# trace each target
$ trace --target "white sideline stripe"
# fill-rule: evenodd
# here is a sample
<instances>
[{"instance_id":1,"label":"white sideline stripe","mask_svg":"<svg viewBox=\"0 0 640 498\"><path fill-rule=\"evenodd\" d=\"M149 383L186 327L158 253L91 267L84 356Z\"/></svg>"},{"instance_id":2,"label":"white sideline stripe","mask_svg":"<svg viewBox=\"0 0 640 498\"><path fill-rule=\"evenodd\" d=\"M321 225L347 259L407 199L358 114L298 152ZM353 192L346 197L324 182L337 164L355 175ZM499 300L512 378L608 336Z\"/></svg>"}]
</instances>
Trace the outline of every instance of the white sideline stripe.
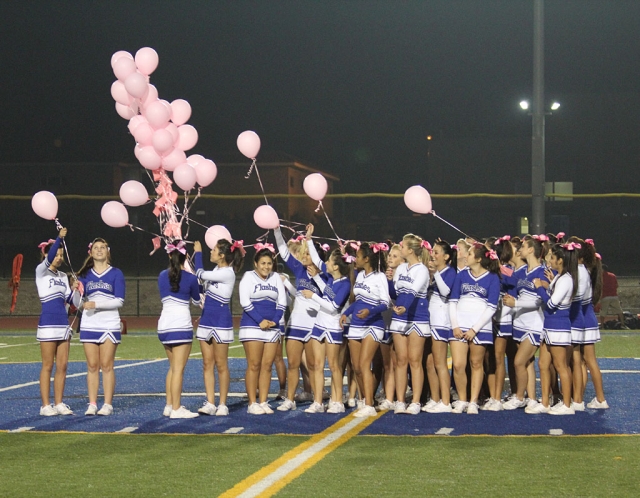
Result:
<instances>
[{"instance_id":1,"label":"white sideline stripe","mask_svg":"<svg viewBox=\"0 0 640 498\"><path fill-rule=\"evenodd\" d=\"M165 358L158 359L152 360L129 364L123 365L114 366L114 370L119 369L149 364L155 363L168 360ZM7 391L40 384L39 381L33 381L31 382L0 388L0 392L4 392ZM81 372L75 374L67 375L66 378L68 379L77 377L86 376L88 372ZM53 377L49 380L54 381Z\"/></svg>"},{"instance_id":2,"label":"white sideline stripe","mask_svg":"<svg viewBox=\"0 0 640 498\"><path fill-rule=\"evenodd\" d=\"M199 352L195 352L197 353L192 353L189 355L190 357L200 355L203 353Z\"/></svg>"},{"instance_id":3,"label":"white sideline stripe","mask_svg":"<svg viewBox=\"0 0 640 498\"><path fill-rule=\"evenodd\" d=\"M24 346L29 345L34 345L39 343L37 342L32 342L28 343L25 343L9 345L4 343L0 344L0 349L14 347Z\"/></svg>"},{"instance_id":4,"label":"white sideline stripe","mask_svg":"<svg viewBox=\"0 0 640 498\"><path fill-rule=\"evenodd\" d=\"M311 458L358 425L367 420L367 418L355 418L336 431L331 433L296 456L284 464L279 468L249 488L237 497L250 498L258 496L263 492L295 470Z\"/></svg>"},{"instance_id":5,"label":"white sideline stripe","mask_svg":"<svg viewBox=\"0 0 640 498\"><path fill-rule=\"evenodd\" d=\"M19 428L12 430L11 430L7 432L13 433L17 433L29 431L35 428L36 427L19 427Z\"/></svg>"},{"instance_id":6,"label":"white sideline stripe","mask_svg":"<svg viewBox=\"0 0 640 498\"><path fill-rule=\"evenodd\" d=\"M563 434L563 430L561 429L550 429L549 432L550 435L553 435L558 436Z\"/></svg>"},{"instance_id":7,"label":"white sideline stripe","mask_svg":"<svg viewBox=\"0 0 640 498\"><path fill-rule=\"evenodd\" d=\"M636 373L634 374L640 373L640 370L601 370L601 373L608 373L606 374L613 373Z\"/></svg>"},{"instance_id":8,"label":"white sideline stripe","mask_svg":"<svg viewBox=\"0 0 640 498\"><path fill-rule=\"evenodd\" d=\"M436 435L450 435L454 430L455 429L451 428L444 427L435 432Z\"/></svg>"},{"instance_id":9,"label":"white sideline stripe","mask_svg":"<svg viewBox=\"0 0 640 498\"><path fill-rule=\"evenodd\" d=\"M244 430L244 427L232 427L223 432L225 434L236 434Z\"/></svg>"},{"instance_id":10,"label":"white sideline stripe","mask_svg":"<svg viewBox=\"0 0 640 498\"><path fill-rule=\"evenodd\" d=\"M113 397L162 397L166 396L166 393L162 392L156 393L115 393ZM201 392L192 392L190 393L184 392L180 395L183 397L205 397L207 393ZM231 392L226 395L230 397L246 398L247 394L243 392ZM269 394L268 397L272 399L276 397L276 394ZM216 392L215 395L219 396L220 392Z\"/></svg>"},{"instance_id":11,"label":"white sideline stripe","mask_svg":"<svg viewBox=\"0 0 640 498\"><path fill-rule=\"evenodd\" d=\"M2 357L1 359L0 357L0 361L3 360L5 360L9 358L7 357Z\"/></svg>"},{"instance_id":12,"label":"white sideline stripe","mask_svg":"<svg viewBox=\"0 0 640 498\"><path fill-rule=\"evenodd\" d=\"M136 426L129 426L115 432L118 433L131 433L137 430L139 428Z\"/></svg>"}]
</instances>

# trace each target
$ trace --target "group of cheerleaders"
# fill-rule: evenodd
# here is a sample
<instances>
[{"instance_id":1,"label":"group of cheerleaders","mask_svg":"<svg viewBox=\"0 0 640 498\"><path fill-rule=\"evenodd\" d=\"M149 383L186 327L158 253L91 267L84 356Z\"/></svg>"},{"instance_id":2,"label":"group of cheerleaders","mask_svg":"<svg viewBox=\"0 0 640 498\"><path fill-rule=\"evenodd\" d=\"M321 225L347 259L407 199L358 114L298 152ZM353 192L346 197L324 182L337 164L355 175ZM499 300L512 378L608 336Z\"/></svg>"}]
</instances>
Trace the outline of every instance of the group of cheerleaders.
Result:
<instances>
[{"instance_id":1,"label":"group of cheerleaders","mask_svg":"<svg viewBox=\"0 0 640 498\"><path fill-rule=\"evenodd\" d=\"M490 238L482 241L461 238L454 245L437 238L433 246L416 235L406 234L398 244L348 241L333 250L313 240L314 225L307 225L306 234L286 241L279 227L275 231L276 247L265 243L254 244L253 270L245 272L239 284L239 299L243 310L238 334L248 360L245 379L249 415L274 414L268 397L274 363L281 386L277 411L295 410L301 368L305 363L313 399L306 413L340 413L353 406L355 417L375 416L379 410L393 410L395 414L454 413L524 409L526 413L566 415L585 410L584 393L589 371L596 395L586 408L608 409L594 347L601 337L593 307L600 297L602 285L601 263L592 240L569 237L565 242L564 234ZM228 416L227 398L229 390L228 348L235 338L230 303L246 253L243 242L220 239L210 253L213 270L204 270L201 243L195 242L190 265L184 240L166 245L170 266L159 275L158 285L163 307L158 323L158 336L169 360L164 417L191 418L201 415ZM82 311L79 329L87 360L88 407L84 415L112 415L115 384L114 357L121 339L119 309L124 303L125 284L122 272L110 265L110 250L104 238L94 239L82 268L71 279L59 269L64 260L64 238L68 230L61 229L57 239L40 244L43 260L35 272L42 309L37 335L43 356L40 383L43 416L73 414L62 400L71 332L66 304L72 303ZM194 340L190 303L200 304L203 291L205 301L196 332L202 355L206 402L194 413L181 404L183 376ZM295 278L295 285L289 282L289 276L275 272L278 254ZM331 395L324 405L325 361L331 373ZM535 354L539 351L541 398L536 398ZM100 369L103 375L104 405L97 409ZM351 379L345 404L342 381L346 370ZM55 362L54 403L50 403L50 376ZM502 400L508 367L510 395ZM218 372L219 400L216 406L214 369ZM282 343L286 346L287 366L282 357ZM292 308L285 327L285 309ZM379 397L374 398L379 382L382 386ZM449 372L448 351L453 365Z\"/></svg>"}]
</instances>

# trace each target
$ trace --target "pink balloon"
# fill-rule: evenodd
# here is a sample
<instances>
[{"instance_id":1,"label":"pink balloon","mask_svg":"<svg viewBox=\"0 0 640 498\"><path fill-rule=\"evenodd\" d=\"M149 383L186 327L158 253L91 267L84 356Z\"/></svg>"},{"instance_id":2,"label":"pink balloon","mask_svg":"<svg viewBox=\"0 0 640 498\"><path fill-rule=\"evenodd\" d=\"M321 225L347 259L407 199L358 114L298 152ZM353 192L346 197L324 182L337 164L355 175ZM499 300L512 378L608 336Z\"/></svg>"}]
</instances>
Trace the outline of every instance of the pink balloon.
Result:
<instances>
[{"instance_id":1,"label":"pink balloon","mask_svg":"<svg viewBox=\"0 0 640 498\"><path fill-rule=\"evenodd\" d=\"M112 68L113 68L117 60L118 60L122 57L125 57L131 60L135 59L132 56L129 52L125 51L118 51L112 55L111 62L111 64Z\"/></svg>"},{"instance_id":2,"label":"pink balloon","mask_svg":"<svg viewBox=\"0 0 640 498\"><path fill-rule=\"evenodd\" d=\"M146 95L142 97L141 102L143 109L150 104L158 100L158 92L156 87L152 84L148 84L147 87L148 90Z\"/></svg>"},{"instance_id":3,"label":"pink balloon","mask_svg":"<svg viewBox=\"0 0 640 498\"><path fill-rule=\"evenodd\" d=\"M173 179L176 184L182 189L186 191L193 189L196 183L197 179L196 173L194 169L188 163L183 163L176 167L173 173Z\"/></svg>"},{"instance_id":4,"label":"pink balloon","mask_svg":"<svg viewBox=\"0 0 640 498\"><path fill-rule=\"evenodd\" d=\"M132 133L134 137L138 143L144 146L151 145L154 133L154 129L145 121L141 123L134 129Z\"/></svg>"},{"instance_id":5,"label":"pink balloon","mask_svg":"<svg viewBox=\"0 0 640 498\"><path fill-rule=\"evenodd\" d=\"M328 189L328 185L326 179L319 173L313 173L306 177L303 183L303 188L306 194L313 200L320 201L324 198L326 194Z\"/></svg>"},{"instance_id":6,"label":"pink balloon","mask_svg":"<svg viewBox=\"0 0 640 498\"><path fill-rule=\"evenodd\" d=\"M129 121L128 128L131 134L133 135L133 131L134 131L136 127L143 123L146 123L146 119L141 115L136 115Z\"/></svg>"},{"instance_id":7,"label":"pink balloon","mask_svg":"<svg viewBox=\"0 0 640 498\"><path fill-rule=\"evenodd\" d=\"M158 169L161 165L162 159L157 153L152 146L148 145L143 147L142 147L139 153L138 158L142 166L150 170L154 170Z\"/></svg>"},{"instance_id":8,"label":"pink balloon","mask_svg":"<svg viewBox=\"0 0 640 498\"><path fill-rule=\"evenodd\" d=\"M143 146L139 144L135 144L137 145L134 148L134 153L135 157L139 160L140 151L141 151Z\"/></svg>"},{"instance_id":9,"label":"pink balloon","mask_svg":"<svg viewBox=\"0 0 640 498\"><path fill-rule=\"evenodd\" d=\"M145 109L145 116L150 125L155 129L165 128L169 121L170 115L170 111L162 102L158 100L147 105Z\"/></svg>"},{"instance_id":10,"label":"pink balloon","mask_svg":"<svg viewBox=\"0 0 640 498\"><path fill-rule=\"evenodd\" d=\"M198 134L196 129L190 125L186 124L178 127L179 137L176 147L181 149L185 151L192 149L197 143L198 139Z\"/></svg>"},{"instance_id":11,"label":"pink balloon","mask_svg":"<svg viewBox=\"0 0 640 498\"><path fill-rule=\"evenodd\" d=\"M157 52L152 48L148 47L140 48L136 53L135 58L135 62L138 69L143 75L150 75L156 69L158 65L159 59Z\"/></svg>"},{"instance_id":12,"label":"pink balloon","mask_svg":"<svg viewBox=\"0 0 640 498\"><path fill-rule=\"evenodd\" d=\"M175 145L179 139L179 135L178 128L175 124L170 122L170 123L164 128L170 132L173 138L173 144Z\"/></svg>"},{"instance_id":13,"label":"pink balloon","mask_svg":"<svg viewBox=\"0 0 640 498\"><path fill-rule=\"evenodd\" d=\"M127 91L124 84L121 81L117 80L112 83L111 89L111 94L114 100L122 105L129 106L133 99L132 98Z\"/></svg>"},{"instance_id":14,"label":"pink balloon","mask_svg":"<svg viewBox=\"0 0 640 498\"><path fill-rule=\"evenodd\" d=\"M159 155L161 155L165 152L169 151L173 146L173 136L168 130L164 129L159 129L154 132L152 140L152 144L154 148Z\"/></svg>"},{"instance_id":15,"label":"pink balloon","mask_svg":"<svg viewBox=\"0 0 640 498\"><path fill-rule=\"evenodd\" d=\"M134 103L131 104L131 106L126 106L116 102L115 104L116 112L123 118L129 120L134 117L137 113L137 105ZM135 106L135 111L134 109Z\"/></svg>"},{"instance_id":16,"label":"pink balloon","mask_svg":"<svg viewBox=\"0 0 640 498\"><path fill-rule=\"evenodd\" d=\"M40 217L47 220L52 220L56 218L58 209L58 201L54 194L48 191L40 191L33 196L31 203L33 211Z\"/></svg>"},{"instance_id":17,"label":"pink balloon","mask_svg":"<svg viewBox=\"0 0 640 498\"><path fill-rule=\"evenodd\" d=\"M123 203L129 206L140 206L144 204L149 200L148 193L143 184L137 181L131 180L122 184L119 191L120 197Z\"/></svg>"},{"instance_id":18,"label":"pink balloon","mask_svg":"<svg viewBox=\"0 0 640 498\"><path fill-rule=\"evenodd\" d=\"M103 206L101 210L101 216L103 221L108 225L115 228L123 227L128 224L128 213L124 205L116 201L108 201Z\"/></svg>"},{"instance_id":19,"label":"pink balloon","mask_svg":"<svg viewBox=\"0 0 640 498\"><path fill-rule=\"evenodd\" d=\"M241 153L247 157L251 159L255 159L260 149L261 144L259 136L255 132L247 130L243 132L238 136L237 141L237 146Z\"/></svg>"},{"instance_id":20,"label":"pink balloon","mask_svg":"<svg viewBox=\"0 0 640 498\"><path fill-rule=\"evenodd\" d=\"M138 72L134 72L127 77L124 82L124 85L128 94L135 98L141 98L147 93L148 89L148 83L146 77Z\"/></svg>"},{"instance_id":21,"label":"pink balloon","mask_svg":"<svg viewBox=\"0 0 640 498\"><path fill-rule=\"evenodd\" d=\"M124 82L128 76L136 72L136 65L133 59L130 59L126 57L121 57L114 63L113 68L114 73L117 78L122 82Z\"/></svg>"},{"instance_id":22,"label":"pink balloon","mask_svg":"<svg viewBox=\"0 0 640 498\"><path fill-rule=\"evenodd\" d=\"M429 192L423 187L418 184L407 189L404 195L404 200L407 207L412 211L416 213L423 214L431 213L432 209L432 201Z\"/></svg>"},{"instance_id":23,"label":"pink balloon","mask_svg":"<svg viewBox=\"0 0 640 498\"><path fill-rule=\"evenodd\" d=\"M201 161L205 159L202 155L197 154L193 154L189 156L188 155L187 161L189 164L195 168L198 164Z\"/></svg>"},{"instance_id":24,"label":"pink balloon","mask_svg":"<svg viewBox=\"0 0 640 498\"><path fill-rule=\"evenodd\" d=\"M217 175L217 168L214 162L208 159L203 159L198 162L195 166L195 170L197 178L197 182L200 186L205 187L211 184L215 179Z\"/></svg>"},{"instance_id":25,"label":"pink balloon","mask_svg":"<svg viewBox=\"0 0 640 498\"><path fill-rule=\"evenodd\" d=\"M229 240L227 241L232 242L232 238L230 233L227 228L221 225L214 225L207 229L205 236L205 242L210 249L214 249L218 241L222 239Z\"/></svg>"},{"instance_id":26,"label":"pink balloon","mask_svg":"<svg viewBox=\"0 0 640 498\"><path fill-rule=\"evenodd\" d=\"M181 99L177 99L171 102L172 115L171 120L178 126L185 124L189 119L191 115L192 110L190 104L185 100Z\"/></svg>"},{"instance_id":27,"label":"pink balloon","mask_svg":"<svg viewBox=\"0 0 640 498\"><path fill-rule=\"evenodd\" d=\"M278 216L276 212L271 206L267 205L262 205L257 208L254 213L254 220L257 225L261 228L266 229L276 229L279 225L279 221Z\"/></svg>"},{"instance_id":28,"label":"pink balloon","mask_svg":"<svg viewBox=\"0 0 640 498\"><path fill-rule=\"evenodd\" d=\"M174 171L177 166L188 161L185 153L180 149L174 148L169 154L165 155L162 159L162 167L167 171Z\"/></svg>"}]
</instances>

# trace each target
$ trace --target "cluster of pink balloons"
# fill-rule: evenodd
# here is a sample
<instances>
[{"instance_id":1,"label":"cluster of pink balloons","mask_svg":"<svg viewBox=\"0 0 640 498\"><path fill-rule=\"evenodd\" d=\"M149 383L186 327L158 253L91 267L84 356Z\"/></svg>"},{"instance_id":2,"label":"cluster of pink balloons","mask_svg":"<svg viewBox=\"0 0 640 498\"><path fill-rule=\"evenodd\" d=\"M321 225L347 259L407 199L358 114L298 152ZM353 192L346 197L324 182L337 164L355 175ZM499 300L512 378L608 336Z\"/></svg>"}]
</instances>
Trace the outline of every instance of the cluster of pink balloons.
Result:
<instances>
[{"instance_id":1,"label":"cluster of pink balloons","mask_svg":"<svg viewBox=\"0 0 640 498\"><path fill-rule=\"evenodd\" d=\"M404 196L404 201L407 207L412 211L419 214L428 214L432 212L432 201L429 192L423 187L419 185L414 185L406 190Z\"/></svg>"}]
</instances>

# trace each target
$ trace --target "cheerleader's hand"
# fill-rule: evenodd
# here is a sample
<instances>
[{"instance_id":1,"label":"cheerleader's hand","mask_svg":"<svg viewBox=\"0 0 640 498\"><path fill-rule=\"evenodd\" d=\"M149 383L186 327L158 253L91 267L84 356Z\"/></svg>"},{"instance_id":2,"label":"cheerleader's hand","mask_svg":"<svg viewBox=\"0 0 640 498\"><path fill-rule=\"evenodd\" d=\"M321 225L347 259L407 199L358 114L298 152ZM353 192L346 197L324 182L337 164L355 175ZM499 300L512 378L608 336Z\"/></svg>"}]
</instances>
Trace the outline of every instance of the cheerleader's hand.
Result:
<instances>
[{"instance_id":1,"label":"cheerleader's hand","mask_svg":"<svg viewBox=\"0 0 640 498\"><path fill-rule=\"evenodd\" d=\"M549 267L545 268L545 277L550 281L552 281L555 277L554 273L553 272Z\"/></svg>"},{"instance_id":2,"label":"cheerleader's hand","mask_svg":"<svg viewBox=\"0 0 640 498\"><path fill-rule=\"evenodd\" d=\"M435 261L434 261L431 259L430 259L427 266L429 273L433 275L436 271Z\"/></svg>"},{"instance_id":3,"label":"cheerleader's hand","mask_svg":"<svg viewBox=\"0 0 640 498\"><path fill-rule=\"evenodd\" d=\"M267 330L272 327L270 325L275 323L269 320L264 319L260 322L259 326L261 330Z\"/></svg>"},{"instance_id":4,"label":"cheerleader's hand","mask_svg":"<svg viewBox=\"0 0 640 498\"><path fill-rule=\"evenodd\" d=\"M503 298L503 304L510 307L514 307L516 303L515 302L515 298L512 296L508 294L505 294Z\"/></svg>"},{"instance_id":5,"label":"cheerleader's hand","mask_svg":"<svg viewBox=\"0 0 640 498\"><path fill-rule=\"evenodd\" d=\"M301 291L304 298L305 297L307 299L312 299L314 292L306 289Z\"/></svg>"},{"instance_id":6,"label":"cheerleader's hand","mask_svg":"<svg viewBox=\"0 0 640 498\"><path fill-rule=\"evenodd\" d=\"M307 241L311 240L314 230L314 225L310 223L306 227L306 237L305 237Z\"/></svg>"},{"instance_id":7,"label":"cheerleader's hand","mask_svg":"<svg viewBox=\"0 0 640 498\"><path fill-rule=\"evenodd\" d=\"M313 264L307 266L307 272L311 275L309 276L313 277L319 274L319 271L317 267Z\"/></svg>"},{"instance_id":8,"label":"cheerleader's hand","mask_svg":"<svg viewBox=\"0 0 640 498\"><path fill-rule=\"evenodd\" d=\"M464 335L459 327L453 329L453 334L456 339L462 339Z\"/></svg>"},{"instance_id":9,"label":"cheerleader's hand","mask_svg":"<svg viewBox=\"0 0 640 498\"><path fill-rule=\"evenodd\" d=\"M394 269L392 268L387 268L387 270L385 272L386 277L389 281L393 280L394 273Z\"/></svg>"},{"instance_id":10,"label":"cheerleader's hand","mask_svg":"<svg viewBox=\"0 0 640 498\"><path fill-rule=\"evenodd\" d=\"M67 228L64 228L63 226L59 232L59 234L58 234L60 238L64 238L67 234Z\"/></svg>"},{"instance_id":11,"label":"cheerleader's hand","mask_svg":"<svg viewBox=\"0 0 640 498\"><path fill-rule=\"evenodd\" d=\"M395 306L394 305L393 310L397 315L401 315L405 313L406 312L406 308L403 306Z\"/></svg>"},{"instance_id":12,"label":"cheerleader's hand","mask_svg":"<svg viewBox=\"0 0 640 498\"><path fill-rule=\"evenodd\" d=\"M361 309L356 315L357 317L361 319L365 319L369 316L370 312L369 309L365 308Z\"/></svg>"},{"instance_id":13,"label":"cheerleader's hand","mask_svg":"<svg viewBox=\"0 0 640 498\"><path fill-rule=\"evenodd\" d=\"M470 329L465 333L463 334L463 338L469 342L470 342L476 337L477 333L477 332L472 329Z\"/></svg>"},{"instance_id":14,"label":"cheerleader's hand","mask_svg":"<svg viewBox=\"0 0 640 498\"><path fill-rule=\"evenodd\" d=\"M202 252L202 246L200 242L198 241L194 241L194 252Z\"/></svg>"},{"instance_id":15,"label":"cheerleader's hand","mask_svg":"<svg viewBox=\"0 0 640 498\"><path fill-rule=\"evenodd\" d=\"M348 317L345 315L341 315L339 322L341 328L343 329L346 323Z\"/></svg>"},{"instance_id":16,"label":"cheerleader's hand","mask_svg":"<svg viewBox=\"0 0 640 498\"><path fill-rule=\"evenodd\" d=\"M84 303L82 307L86 310L95 309L96 307L96 303L93 301L88 301Z\"/></svg>"}]
</instances>

